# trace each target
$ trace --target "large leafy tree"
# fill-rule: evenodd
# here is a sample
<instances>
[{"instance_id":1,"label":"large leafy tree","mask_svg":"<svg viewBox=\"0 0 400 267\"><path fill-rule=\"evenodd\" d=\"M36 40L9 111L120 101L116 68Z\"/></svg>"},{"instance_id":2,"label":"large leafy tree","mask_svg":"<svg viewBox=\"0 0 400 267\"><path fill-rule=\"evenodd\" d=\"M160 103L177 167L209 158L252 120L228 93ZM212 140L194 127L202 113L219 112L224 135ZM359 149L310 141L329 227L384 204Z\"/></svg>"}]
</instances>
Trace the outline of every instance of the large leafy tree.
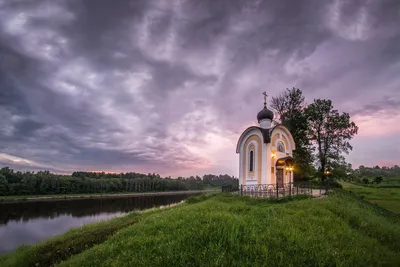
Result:
<instances>
[{"instance_id":1,"label":"large leafy tree","mask_svg":"<svg viewBox=\"0 0 400 267\"><path fill-rule=\"evenodd\" d=\"M292 89L287 89L282 93L276 97L272 97L271 106L275 109L275 113L279 117L275 117L277 123L289 123L296 114L302 112L306 106L305 99L303 95L301 90L293 87Z\"/></svg>"},{"instance_id":2,"label":"large leafy tree","mask_svg":"<svg viewBox=\"0 0 400 267\"><path fill-rule=\"evenodd\" d=\"M308 136L310 141L315 145L317 152L316 154L322 179L326 177L325 171L335 163L341 160L343 153L348 153L352 148L349 142L356 133L357 135L358 128L355 123L350 120L350 115L346 113L339 114L338 110L334 109L331 100L326 100L316 99L313 103L308 106L305 113L307 117L309 127L308 130Z\"/></svg>"},{"instance_id":3,"label":"large leafy tree","mask_svg":"<svg viewBox=\"0 0 400 267\"><path fill-rule=\"evenodd\" d=\"M308 122L305 110L307 106L301 90L297 88L291 88L293 89L288 89L276 97L272 98L271 106L275 111L276 122L286 126L292 134L296 144L296 149L293 155L296 167L295 168L295 178L302 179L310 175L313 170L313 168L311 164L313 160L312 152L313 148L309 140L307 135L309 131L308 126Z\"/></svg>"}]
</instances>

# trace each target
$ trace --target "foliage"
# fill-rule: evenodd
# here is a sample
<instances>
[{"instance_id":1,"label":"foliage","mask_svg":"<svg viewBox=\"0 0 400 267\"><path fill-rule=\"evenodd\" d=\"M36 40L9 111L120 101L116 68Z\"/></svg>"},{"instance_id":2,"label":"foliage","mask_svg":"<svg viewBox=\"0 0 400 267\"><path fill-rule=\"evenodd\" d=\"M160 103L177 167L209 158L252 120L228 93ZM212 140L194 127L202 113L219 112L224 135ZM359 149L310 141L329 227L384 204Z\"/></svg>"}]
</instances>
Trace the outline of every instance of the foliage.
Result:
<instances>
[{"instance_id":1,"label":"foliage","mask_svg":"<svg viewBox=\"0 0 400 267\"><path fill-rule=\"evenodd\" d=\"M30 172L15 172L7 167L0 169L0 196L13 195L33 195L66 194L106 193L129 192L147 192L168 191L191 190L199 190L203 189L207 186L219 186L222 184L237 184L238 179L227 175L205 175L202 180L199 176L186 178L180 177L176 179L166 178L162 178L157 174L142 174L133 172L116 174L100 172L74 172L71 176L65 175L54 174L47 171L41 171L36 173Z\"/></svg>"},{"instance_id":2,"label":"foliage","mask_svg":"<svg viewBox=\"0 0 400 267\"><path fill-rule=\"evenodd\" d=\"M2 195L6 195L8 192L8 182L5 176L1 174L0 175L0 196Z\"/></svg>"},{"instance_id":3,"label":"foliage","mask_svg":"<svg viewBox=\"0 0 400 267\"><path fill-rule=\"evenodd\" d=\"M156 213L121 231L102 244L94 247L59 264L59 266L263 266L267 263L271 266L398 266L400 262L399 254L400 244L398 237L400 233L400 226L383 216L378 215L353 198L340 197L334 195L327 198L316 200L309 199L275 204L265 200L229 195L221 195L208 198L194 204L177 206L161 214Z\"/></svg>"},{"instance_id":4,"label":"foliage","mask_svg":"<svg viewBox=\"0 0 400 267\"><path fill-rule=\"evenodd\" d=\"M326 176L331 177L333 177L338 180L348 180L352 173L353 172L352 165L346 162L345 161L344 157L340 157L338 161L332 162L331 161L330 168L330 174Z\"/></svg>"},{"instance_id":5,"label":"foliage","mask_svg":"<svg viewBox=\"0 0 400 267\"><path fill-rule=\"evenodd\" d=\"M276 115L276 122L284 125L289 129L296 143L296 149L293 154L295 166L296 166L294 174L296 180L303 180L312 175L314 170L311 164L313 161L312 153L313 149L307 135L309 126L307 122L306 114L304 111L306 107L305 99L300 89L296 88L286 89L286 91L277 96L272 98L271 106L275 111Z\"/></svg>"},{"instance_id":6,"label":"foliage","mask_svg":"<svg viewBox=\"0 0 400 267\"><path fill-rule=\"evenodd\" d=\"M350 117L348 113L339 114L339 112L333 108L332 102L328 100L315 99L313 103L308 106L306 110L306 114L309 125L308 137L317 148L317 158L319 165L319 169L323 179L326 177L325 172L333 163L343 161L342 153L348 153L352 148L349 142L354 135L357 134L358 128L355 123L350 121Z\"/></svg>"},{"instance_id":7,"label":"foliage","mask_svg":"<svg viewBox=\"0 0 400 267\"><path fill-rule=\"evenodd\" d=\"M369 184L369 179L365 177L361 179L361 182L365 184Z\"/></svg>"},{"instance_id":8,"label":"foliage","mask_svg":"<svg viewBox=\"0 0 400 267\"><path fill-rule=\"evenodd\" d=\"M240 190L239 188L239 184L235 185L223 185L221 188L222 192L232 192Z\"/></svg>"},{"instance_id":9,"label":"foliage","mask_svg":"<svg viewBox=\"0 0 400 267\"><path fill-rule=\"evenodd\" d=\"M353 174L358 177L362 177L375 178L375 177L390 178L400 177L400 168L397 164L391 167L385 166L379 167L381 166L367 167L363 165L362 165L358 167L360 168L355 169Z\"/></svg>"},{"instance_id":10,"label":"foliage","mask_svg":"<svg viewBox=\"0 0 400 267\"><path fill-rule=\"evenodd\" d=\"M341 184L335 180L331 178L329 178L325 180L321 183L329 188L338 188L342 189L343 188Z\"/></svg>"},{"instance_id":11,"label":"foliage","mask_svg":"<svg viewBox=\"0 0 400 267\"><path fill-rule=\"evenodd\" d=\"M383 178L380 176L374 178L374 181L376 184L380 184L382 182Z\"/></svg>"},{"instance_id":12,"label":"foliage","mask_svg":"<svg viewBox=\"0 0 400 267\"><path fill-rule=\"evenodd\" d=\"M204 184L206 184L216 186L229 185L234 186L232 187L238 186L238 179L234 177L230 176L226 174L225 175L221 175L205 174L202 179Z\"/></svg>"},{"instance_id":13,"label":"foliage","mask_svg":"<svg viewBox=\"0 0 400 267\"><path fill-rule=\"evenodd\" d=\"M293 153L294 160L296 167L294 173L296 180L308 180L311 176L315 175L315 169L313 165L316 159L319 166L319 171L316 175L322 180L327 178L326 170L330 170L330 177L346 179L350 172L351 166L344 161L343 153L348 153L352 148L349 142L352 137L357 133L358 129L354 122L350 122L350 117L348 113L339 114L339 112L333 108L332 101L317 99L308 106L305 102L305 98L301 90L297 88L292 88L277 96L272 98L271 105L274 109L277 116L276 122L285 125L289 129L292 134L296 144L296 149Z\"/></svg>"}]
</instances>

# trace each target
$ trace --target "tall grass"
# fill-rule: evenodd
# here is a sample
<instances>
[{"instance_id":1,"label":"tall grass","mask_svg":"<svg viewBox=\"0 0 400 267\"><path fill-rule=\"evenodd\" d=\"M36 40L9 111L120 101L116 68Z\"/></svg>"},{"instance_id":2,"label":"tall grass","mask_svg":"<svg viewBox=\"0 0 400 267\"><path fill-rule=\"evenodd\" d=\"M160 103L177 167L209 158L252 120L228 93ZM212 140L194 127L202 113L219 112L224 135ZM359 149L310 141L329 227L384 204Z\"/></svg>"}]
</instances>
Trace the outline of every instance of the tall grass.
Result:
<instances>
[{"instance_id":1,"label":"tall grass","mask_svg":"<svg viewBox=\"0 0 400 267\"><path fill-rule=\"evenodd\" d=\"M397 214L400 214L400 186L398 187L394 183L393 185L381 184L375 186L354 184L346 182L341 182L344 189L355 194L360 197L372 203L376 204Z\"/></svg>"},{"instance_id":2,"label":"tall grass","mask_svg":"<svg viewBox=\"0 0 400 267\"><path fill-rule=\"evenodd\" d=\"M120 231L105 242L70 258L58 266L400 266L400 225L385 217L378 215L353 198L335 195L322 199L306 199L294 201L287 199L285 203L274 203L265 200L231 195L219 195L217 196L192 198L189 204L176 207L161 213L155 213Z\"/></svg>"},{"instance_id":3,"label":"tall grass","mask_svg":"<svg viewBox=\"0 0 400 267\"><path fill-rule=\"evenodd\" d=\"M36 245L23 245L19 247L11 254L0 256L0 266L14 266L18 267L31 266L52 266L56 263L69 258L73 255L78 254L98 244L102 243L118 231L131 225L154 213L162 212L168 209L155 208L144 211L132 212L124 216L104 221L85 225L79 228L72 229L64 234L55 237Z\"/></svg>"}]
</instances>

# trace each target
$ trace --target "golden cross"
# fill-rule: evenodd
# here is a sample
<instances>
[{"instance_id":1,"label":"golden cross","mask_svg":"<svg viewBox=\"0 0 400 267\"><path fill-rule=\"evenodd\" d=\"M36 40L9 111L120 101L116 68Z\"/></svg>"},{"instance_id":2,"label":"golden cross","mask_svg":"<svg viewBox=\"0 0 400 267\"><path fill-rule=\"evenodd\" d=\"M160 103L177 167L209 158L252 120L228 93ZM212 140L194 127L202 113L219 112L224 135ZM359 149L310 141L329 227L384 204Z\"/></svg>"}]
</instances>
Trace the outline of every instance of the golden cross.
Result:
<instances>
[{"instance_id":1,"label":"golden cross","mask_svg":"<svg viewBox=\"0 0 400 267\"><path fill-rule=\"evenodd\" d=\"M267 99L267 95L268 96L266 92L263 92L264 98L264 108L266 108Z\"/></svg>"}]
</instances>

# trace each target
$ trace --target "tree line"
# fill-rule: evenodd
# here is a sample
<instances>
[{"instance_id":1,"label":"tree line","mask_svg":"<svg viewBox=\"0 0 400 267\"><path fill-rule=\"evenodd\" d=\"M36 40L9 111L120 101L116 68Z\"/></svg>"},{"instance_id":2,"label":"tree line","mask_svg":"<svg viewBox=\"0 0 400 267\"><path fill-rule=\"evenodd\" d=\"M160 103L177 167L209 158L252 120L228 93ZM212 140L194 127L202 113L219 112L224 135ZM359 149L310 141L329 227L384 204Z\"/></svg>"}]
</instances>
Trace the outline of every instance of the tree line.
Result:
<instances>
[{"instance_id":1,"label":"tree line","mask_svg":"<svg viewBox=\"0 0 400 267\"><path fill-rule=\"evenodd\" d=\"M358 128L351 119L349 113L341 113L335 109L331 100L327 99L314 99L312 103L307 104L302 91L296 87L285 91L279 95L272 98L271 105L276 114L275 123L282 124L286 126L292 134L296 144L296 149L293 154L295 166L294 175L296 180L305 180L311 177L316 176L323 180L333 176L332 173L346 165L344 154L348 154L352 147L349 141L357 134Z\"/></svg>"},{"instance_id":2,"label":"tree line","mask_svg":"<svg viewBox=\"0 0 400 267\"><path fill-rule=\"evenodd\" d=\"M362 165L358 167L360 168L355 169L353 174L360 177L374 178L380 176L386 178L400 178L400 167L397 165L391 166L393 167L383 166L381 167L377 165L373 167L367 167Z\"/></svg>"},{"instance_id":3,"label":"tree line","mask_svg":"<svg viewBox=\"0 0 400 267\"><path fill-rule=\"evenodd\" d=\"M132 172L115 174L102 172L73 172L72 175L65 175L55 174L48 171L28 172L14 171L8 167L0 168L0 196L15 195L36 195L59 194L75 194L98 193L144 192L174 191L191 190L201 190L209 186L233 185L238 183L238 179L232 176L226 175L215 175L209 174L202 177L197 176L181 177L174 179L170 177L163 178L158 174L144 174Z\"/></svg>"},{"instance_id":4,"label":"tree line","mask_svg":"<svg viewBox=\"0 0 400 267\"><path fill-rule=\"evenodd\" d=\"M366 167L362 165L358 168L347 173L345 179L353 182L367 184L373 183L375 184L379 184L383 182L388 183L400 183L400 167L397 165L391 166L393 167L383 166L381 167L377 165L373 167Z\"/></svg>"}]
</instances>

